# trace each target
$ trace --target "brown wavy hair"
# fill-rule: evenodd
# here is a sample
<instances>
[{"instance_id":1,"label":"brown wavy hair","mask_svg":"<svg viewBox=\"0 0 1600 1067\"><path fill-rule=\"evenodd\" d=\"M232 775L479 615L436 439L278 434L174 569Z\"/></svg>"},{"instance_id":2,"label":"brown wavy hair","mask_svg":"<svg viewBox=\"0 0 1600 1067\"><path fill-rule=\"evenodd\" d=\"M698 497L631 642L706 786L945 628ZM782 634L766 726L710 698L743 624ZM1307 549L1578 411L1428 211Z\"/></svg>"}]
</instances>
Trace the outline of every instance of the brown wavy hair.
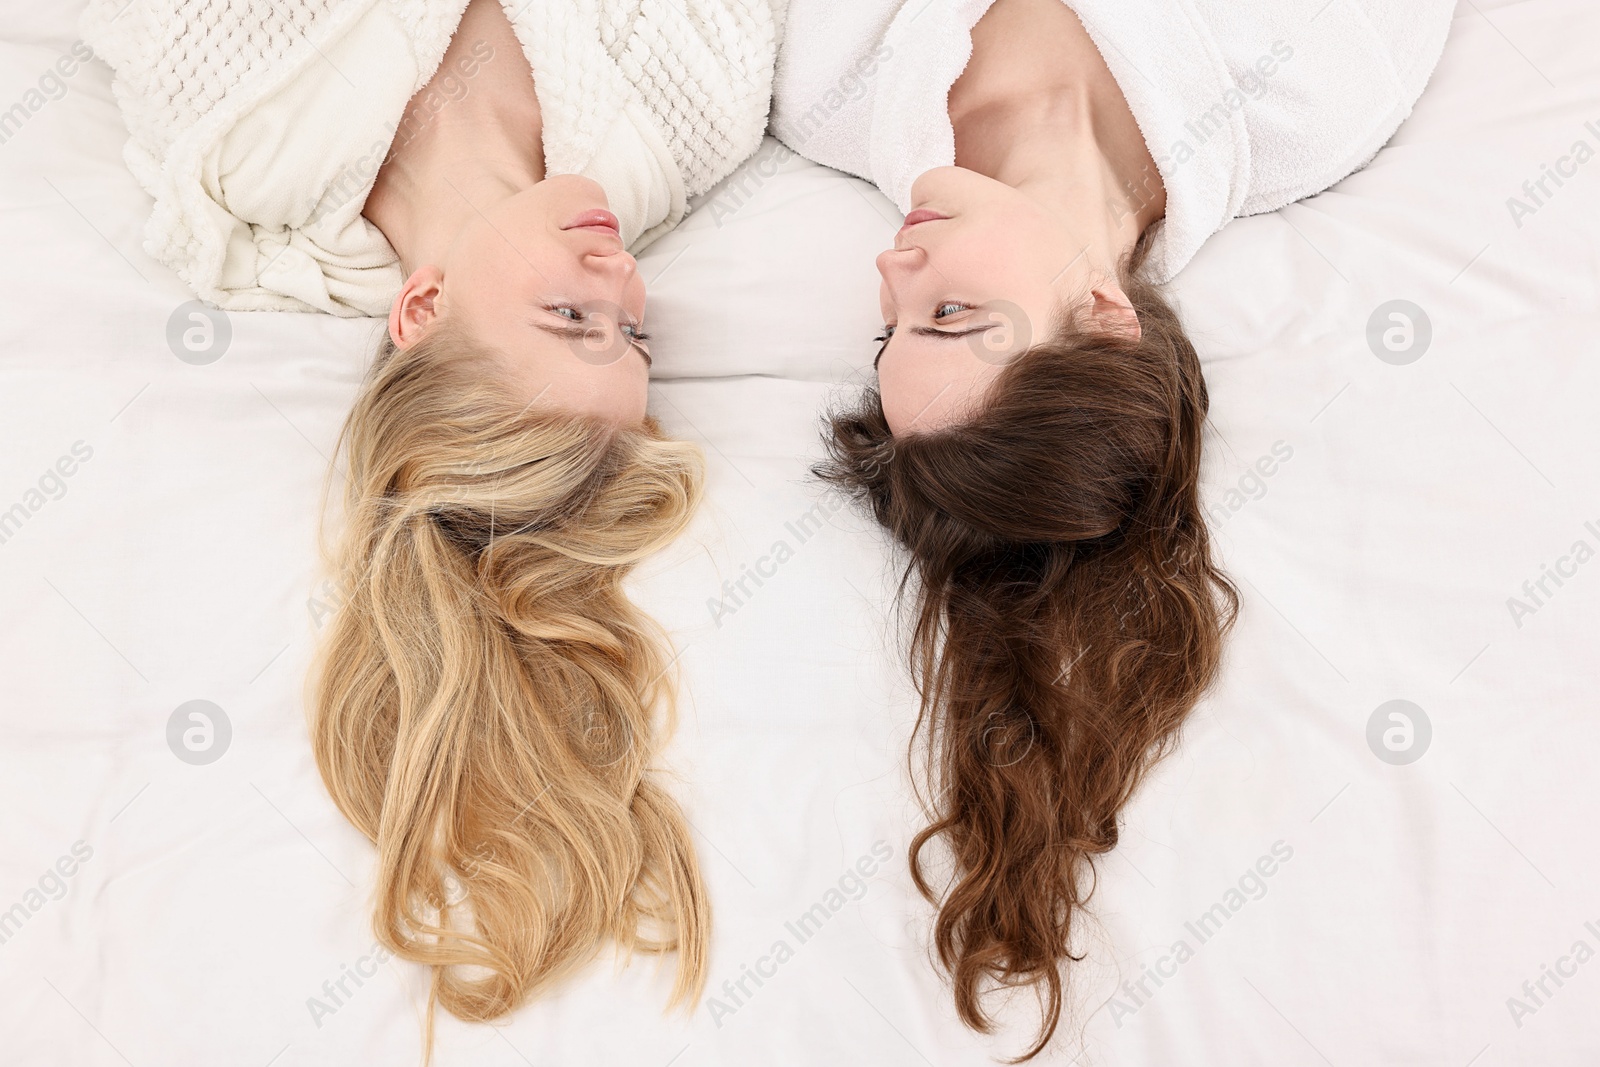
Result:
<instances>
[{"instance_id":1,"label":"brown wavy hair","mask_svg":"<svg viewBox=\"0 0 1600 1067\"><path fill-rule=\"evenodd\" d=\"M1170 748L1185 717L1217 675L1225 634L1237 612L1238 592L1214 561L1198 493L1207 392L1195 350L1162 292L1137 276L1144 243L1118 272L1142 325L1140 338L1095 331L1061 313L1049 339L1016 356L994 380L980 410L958 425L892 436L875 388L829 420L828 459L815 472L860 498L909 556L899 593L914 615L909 661L921 700L915 736L924 743L930 824L915 835L908 853L918 891L939 907L933 938L963 1023L982 1033L994 1028L987 991L1030 986L1039 996L1042 1017L1035 1041L1014 1063L1033 1058L1051 1041L1060 1020L1071 937L1093 887L1093 859L1117 845L1119 814L1148 768ZM930 870L929 847L942 840L953 868L941 893Z\"/></svg>"},{"instance_id":2,"label":"brown wavy hair","mask_svg":"<svg viewBox=\"0 0 1600 1067\"><path fill-rule=\"evenodd\" d=\"M592 958L609 941L624 951L677 952L674 1001L692 1005L705 981L709 909L689 830L677 804L648 771L671 721L672 687L663 634L625 595L622 583L637 562L681 532L701 495L704 461L696 446L664 438L653 423L630 429L532 406L504 384L492 353L446 319L404 351L385 338L340 435L348 466L341 537L329 560L345 601L322 637L310 693L312 741L324 783L344 815L378 847L373 925L384 947L433 970L423 1055L430 1053L434 1003L470 1022L497 1019Z\"/></svg>"}]
</instances>

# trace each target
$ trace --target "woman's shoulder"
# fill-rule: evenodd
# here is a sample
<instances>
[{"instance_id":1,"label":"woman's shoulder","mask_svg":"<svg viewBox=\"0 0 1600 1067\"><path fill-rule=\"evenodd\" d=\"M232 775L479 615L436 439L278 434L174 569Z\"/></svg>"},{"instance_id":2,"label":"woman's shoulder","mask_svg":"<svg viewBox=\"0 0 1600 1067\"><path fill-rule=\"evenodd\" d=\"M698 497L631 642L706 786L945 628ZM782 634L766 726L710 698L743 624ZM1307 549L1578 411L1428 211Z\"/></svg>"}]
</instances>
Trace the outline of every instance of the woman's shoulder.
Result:
<instances>
[{"instance_id":1,"label":"woman's shoulder","mask_svg":"<svg viewBox=\"0 0 1600 1067\"><path fill-rule=\"evenodd\" d=\"M771 132L791 149L812 161L872 180L869 142L878 78L895 48L885 40L888 30L906 4L906 0L862 0L847 5L824 0L788 0L773 85Z\"/></svg>"},{"instance_id":2,"label":"woman's shoulder","mask_svg":"<svg viewBox=\"0 0 1600 1067\"><path fill-rule=\"evenodd\" d=\"M363 18L373 8L382 4L405 29L408 49L419 58L442 56L467 0L431 4L424 0L297 0L267 4L249 0L215 0L202 6L182 0L90 0L79 18L79 31L86 42L114 71L113 87L133 139L153 155L162 156L183 133L219 111L218 124L241 98L258 99L311 62L329 63L324 53L329 43Z\"/></svg>"},{"instance_id":3,"label":"woman's shoulder","mask_svg":"<svg viewBox=\"0 0 1600 1067\"><path fill-rule=\"evenodd\" d=\"M223 308L325 310L335 314L371 314L385 305L399 268L381 235L357 219L362 196L410 98L441 58L468 0L293 0L281 4L220 0L204 5L178 0L92 0L79 21L82 36L113 69L112 88L130 132L125 157L155 202L145 228L145 250L173 269L201 297Z\"/></svg>"},{"instance_id":4,"label":"woman's shoulder","mask_svg":"<svg viewBox=\"0 0 1600 1067\"><path fill-rule=\"evenodd\" d=\"M1441 55L1455 0L1409 0L1404 5L1370 0L1067 0L1090 33L1120 85L1167 187L1167 214L1149 264L1159 281L1172 277L1232 217L1273 210L1321 191L1366 164L1407 116Z\"/></svg>"},{"instance_id":5,"label":"woman's shoulder","mask_svg":"<svg viewBox=\"0 0 1600 1067\"><path fill-rule=\"evenodd\" d=\"M641 117L650 127L640 133L665 145L690 197L709 188L757 149L766 124L778 30L771 0L680 0L666 4L645 4L638 0L530 0L517 6L515 25L534 73L545 118L546 165L554 172L584 172L595 152L612 136L614 125Z\"/></svg>"},{"instance_id":6,"label":"woman's shoulder","mask_svg":"<svg viewBox=\"0 0 1600 1067\"><path fill-rule=\"evenodd\" d=\"M614 40L612 47L646 107L655 118L683 177L688 195L694 196L712 187L758 149L767 123L783 0L682 0L680 4L646 5L632 21L628 38ZM636 0L604 0L608 6L637 7Z\"/></svg>"},{"instance_id":7,"label":"woman's shoulder","mask_svg":"<svg viewBox=\"0 0 1600 1067\"><path fill-rule=\"evenodd\" d=\"M1220 0L1195 0L1220 46L1233 91L1224 103L1241 111L1250 144L1250 179L1241 214L1272 210L1323 190L1366 164L1392 136L1412 109L1439 60L1454 13L1454 0L1410 0L1403 4L1356 0L1245 4Z\"/></svg>"}]
</instances>

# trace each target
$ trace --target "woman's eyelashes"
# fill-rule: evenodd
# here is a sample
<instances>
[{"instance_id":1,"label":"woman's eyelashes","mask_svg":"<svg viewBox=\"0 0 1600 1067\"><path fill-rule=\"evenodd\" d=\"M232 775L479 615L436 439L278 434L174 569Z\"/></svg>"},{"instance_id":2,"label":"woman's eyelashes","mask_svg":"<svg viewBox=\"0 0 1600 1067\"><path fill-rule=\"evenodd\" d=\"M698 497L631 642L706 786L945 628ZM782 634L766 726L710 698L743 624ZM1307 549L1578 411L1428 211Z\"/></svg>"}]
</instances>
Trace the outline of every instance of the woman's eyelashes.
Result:
<instances>
[{"instance_id":1,"label":"woman's eyelashes","mask_svg":"<svg viewBox=\"0 0 1600 1067\"><path fill-rule=\"evenodd\" d=\"M637 344L649 341L652 336L643 330L641 324L626 322L618 322L618 329L633 342ZM587 316L583 309L573 305L550 305L546 310L575 322L584 322Z\"/></svg>"},{"instance_id":2,"label":"woman's eyelashes","mask_svg":"<svg viewBox=\"0 0 1600 1067\"><path fill-rule=\"evenodd\" d=\"M961 302L945 302L940 304L935 308L932 318L936 324L950 317L973 310L972 306ZM874 360L874 368L876 368L890 338L894 335L895 325L887 324L883 327L883 333L873 338L880 346Z\"/></svg>"},{"instance_id":3,"label":"woman's eyelashes","mask_svg":"<svg viewBox=\"0 0 1600 1067\"><path fill-rule=\"evenodd\" d=\"M874 359L873 365L875 370L886 348L888 341L893 334L895 326L885 324L883 329L883 333L873 339L881 344L880 345Z\"/></svg>"}]
</instances>

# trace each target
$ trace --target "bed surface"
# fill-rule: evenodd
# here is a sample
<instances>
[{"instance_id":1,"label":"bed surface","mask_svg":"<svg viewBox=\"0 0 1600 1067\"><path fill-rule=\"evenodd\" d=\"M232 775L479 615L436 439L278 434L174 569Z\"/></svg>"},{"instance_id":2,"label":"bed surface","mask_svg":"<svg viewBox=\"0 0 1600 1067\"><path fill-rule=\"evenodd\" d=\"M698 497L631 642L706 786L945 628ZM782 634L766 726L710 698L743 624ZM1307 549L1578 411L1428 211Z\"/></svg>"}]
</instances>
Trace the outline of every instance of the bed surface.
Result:
<instances>
[{"instance_id":1,"label":"bed surface","mask_svg":"<svg viewBox=\"0 0 1600 1067\"><path fill-rule=\"evenodd\" d=\"M1464 1L1432 84L1393 141L1368 167L1311 200L1228 225L1174 284L1207 368L1213 420L1204 496L1243 606L1221 681L1127 810L1121 846L1103 862L1062 1033L1041 1062L1111 1065L1589 1065L1600 1061L1600 870L1596 643L1600 643L1600 160L1600 9L1581 0ZM314 540L322 477L378 323L294 314L231 314L227 351L208 364L176 358L168 326L190 293L140 247L149 201L120 161L124 132L103 64L78 70L60 100L26 95L75 38L71 4L18 11L0 29L0 107L26 111L0 146L0 272L7 337L0 361L0 633L5 696L0 702L0 1034L7 1064L308 1066L417 1063L422 971L375 957L368 902L374 854L323 791L304 728L303 678L336 591L319 584ZM1024 1048L1033 1017L1022 1002L992 1038L963 1030L927 954L931 910L911 889L903 853L919 821L904 758L915 705L901 665L890 599L896 563L874 526L811 481L820 411L869 375L877 317L874 257L900 220L869 185L791 157L773 142L642 257L656 342L652 412L708 453L709 496L689 535L640 570L634 589L681 650L681 725L665 757L698 843L715 915L708 999L689 1016L662 1014L671 974L649 960L597 962L568 987L493 1027L440 1018L438 1065L982 1065ZM203 765L175 756L168 722L197 699L221 709L230 730ZM1392 300L1420 309L1429 324L1400 352L1381 343ZM1394 710L1410 716L1411 749L1385 748ZM1530 199L1547 166L1570 174Z\"/></svg>"}]
</instances>

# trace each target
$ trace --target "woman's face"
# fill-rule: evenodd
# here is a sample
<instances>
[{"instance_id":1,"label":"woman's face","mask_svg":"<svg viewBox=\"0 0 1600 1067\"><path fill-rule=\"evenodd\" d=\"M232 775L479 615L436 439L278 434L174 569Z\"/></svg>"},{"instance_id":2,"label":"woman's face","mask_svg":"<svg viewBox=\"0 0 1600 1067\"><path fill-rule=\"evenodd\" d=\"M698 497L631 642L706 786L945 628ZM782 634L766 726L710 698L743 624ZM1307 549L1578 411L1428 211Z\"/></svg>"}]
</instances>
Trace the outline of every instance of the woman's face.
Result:
<instances>
[{"instance_id":1,"label":"woman's face","mask_svg":"<svg viewBox=\"0 0 1600 1067\"><path fill-rule=\"evenodd\" d=\"M1086 238L1026 192L959 166L926 171L911 187L912 210L892 247L875 260L882 279L880 301L887 340L876 365L885 418L894 433L933 430L957 421L977 409L990 384L1009 360L1047 337L1065 294L1091 292L1092 311L1120 320L1127 299L1118 286L1092 274Z\"/></svg>"},{"instance_id":2,"label":"woman's face","mask_svg":"<svg viewBox=\"0 0 1600 1067\"><path fill-rule=\"evenodd\" d=\"M533 403L595 416L620 424L637 425L645 417L650 359L642 334L646 292L633 257L625 250L601 186L575 174L548 178L477 214L464 226L438 266L422 266L409 278L391 317L391 335L396 337L394 316L421 315L424 323L440 312L459 318L473 336L505 355L506 373Z\"/></svg>"}]
</instances>

